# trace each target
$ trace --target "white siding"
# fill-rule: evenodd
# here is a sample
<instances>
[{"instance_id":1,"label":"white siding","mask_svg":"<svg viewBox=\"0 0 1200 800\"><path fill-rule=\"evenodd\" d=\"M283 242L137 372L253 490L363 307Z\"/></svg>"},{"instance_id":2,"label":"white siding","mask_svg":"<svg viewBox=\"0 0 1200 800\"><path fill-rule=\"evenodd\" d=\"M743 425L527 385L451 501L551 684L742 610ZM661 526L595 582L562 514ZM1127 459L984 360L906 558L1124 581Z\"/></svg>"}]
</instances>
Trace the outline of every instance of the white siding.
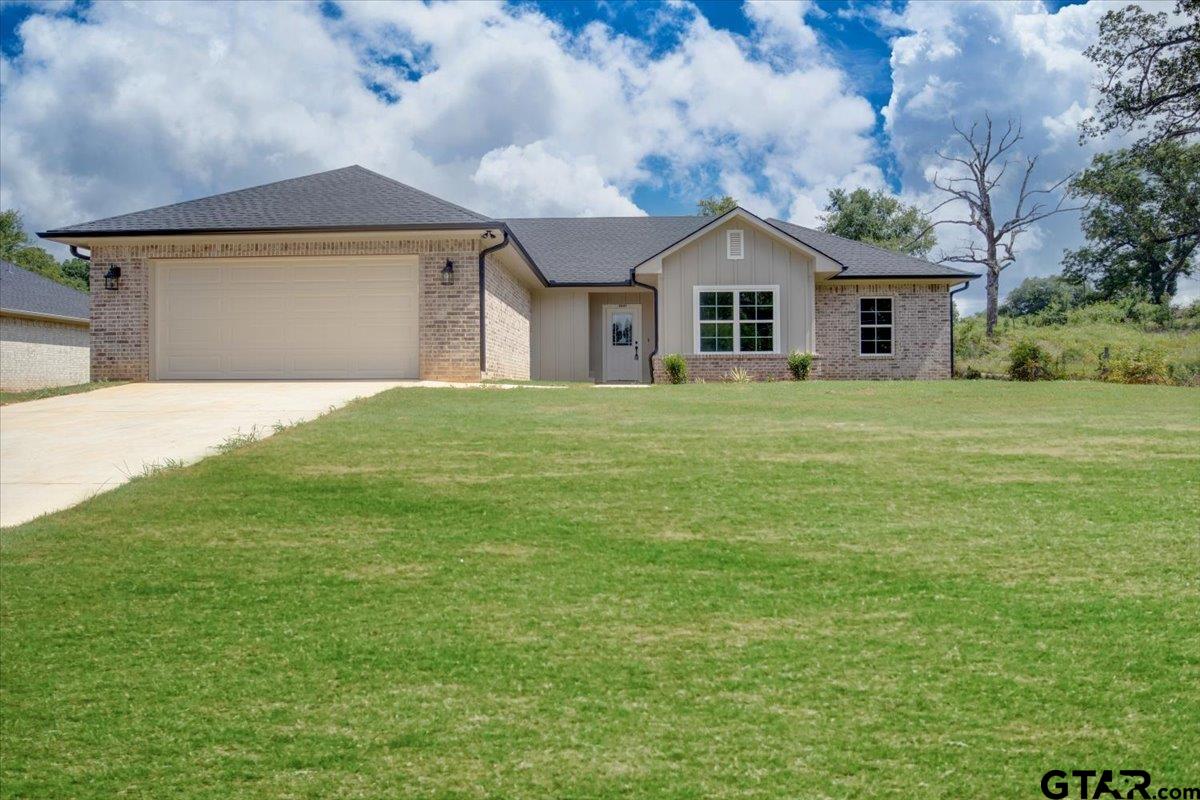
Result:
<instances>
[{"instance_id":1,"label":"white siding","mask_svg":"<svg viewBox=\"0 0 1200 800\"><path fill-rule=\"evenodd\" d=\"M541 289L533 293L532 350L533 380L589 381L589 309L588 294L585 289L565 289Z\"/></svg>"},{"instance_id":2,"label":"white siding","mask_svg":"<svg viewBox=\"0 0 1200 800\"><path fill-rule=\"evenodd\" d=\"M784 353L794 349L811 352L814 348L813 326L814 312L814 265L811 257L735 219L663 259L660 283L661 340L658 355L673 353L690 354L694 352L694 287L698 285L777 285L779 289L779 350ZM745 258L740 260L727 259L725 231L731 227L745 230Z\"/></svg>"}]
</instances>

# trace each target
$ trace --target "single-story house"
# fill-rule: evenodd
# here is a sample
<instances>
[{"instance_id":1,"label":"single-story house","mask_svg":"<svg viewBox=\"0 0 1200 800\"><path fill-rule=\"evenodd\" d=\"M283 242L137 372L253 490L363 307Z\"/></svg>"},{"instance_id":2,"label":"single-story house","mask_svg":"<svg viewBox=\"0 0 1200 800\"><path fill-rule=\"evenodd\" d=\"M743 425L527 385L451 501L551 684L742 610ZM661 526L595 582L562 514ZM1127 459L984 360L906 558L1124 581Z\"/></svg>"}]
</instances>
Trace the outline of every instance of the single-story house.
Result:
<instances>
[{"instance_id":1,"label":"single-story house","mask_svg":"<svg viewBox=\"0 0 1200 800\"><path fill-rule=\"evenodd\" d=\"M26 391L50 387L76 385L89 380L89 297L86 293L64 285L0 259L0 391Z\"/></svg>"},{"instance_id":2,"label":"single-story house","mask_svg":"<svg viewBox=\"0 0 1200 800\"><path fill-rule=\"evenodd\" d=\"M474 212L358 166L350 167L52 230L40 236L90 251L92 292L92 375L97 379L413 378L462 381L484 378L640 382L663 379L662 357L676 352L688 360L691 376L715 380L740 367L756 377L785 377L789 351L814 352L816 378L945 378L951 371L951 288L976 276L778 220L760 218L740 207L717 217L493 218Z\"/></svg>"}]
</instances>

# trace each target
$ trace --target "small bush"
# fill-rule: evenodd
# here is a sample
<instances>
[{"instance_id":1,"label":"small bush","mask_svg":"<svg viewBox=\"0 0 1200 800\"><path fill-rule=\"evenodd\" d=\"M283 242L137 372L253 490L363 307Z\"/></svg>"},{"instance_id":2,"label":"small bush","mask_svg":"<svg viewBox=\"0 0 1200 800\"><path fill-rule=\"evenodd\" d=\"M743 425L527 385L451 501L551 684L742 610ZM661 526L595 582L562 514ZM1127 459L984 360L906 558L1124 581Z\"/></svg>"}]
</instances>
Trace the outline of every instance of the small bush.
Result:
<instances>
[{"instance_id":1,"label":"small bush","mask_svg":"<svg viewBox=\"0 0 1200 800\"><path fill-rule=\"evenodd\" d=\"M729 371L725 377L725 381L733 383L750 383L752 379L749 373L744 368L736 367Z\"/></svg>"},{"instance_id":2,"label":"small bush","mask_svg":"<svg viewBox=\"0 0 1200 800\"><path fill-rule=\"evenodd\" d=\"M982 373L977 369L973 367L968 367L962 371L960 377L966 380L977 380L982 378Z\"/></svg>"},{"instance_id":3,"label":"small bush","mask_svg":"<svg viewBox=\"0 0 1200 800\"><path fill-rule=\"evenodd\" d=\"M1140 348L1133 352L1121 352L1106 359L1102 358L1097 372L1100 379L1109 382L1131 384L1166 384L1172 382L1172 374L1166 363L1164 354L1160 351L1150 348Z\"/></svg>"},{"instance_id":4,"label":"small bush","mask_svg":"<svg viewBox=\"0 0 1200 800\"><path fill-rule=\"evenodd\" d=\"M1014 345L1010 353L1010 361L1008 371L1010 378L1017 381L1032 381L1053 379L1054 375L1050 365L1050 360L1045 351L1034 342L1027 340L1023 340Z\"/></svg>"},{"instance_id":5,"label":"small bush","mask_svg":"<svg viewBox=\"0 0 1200 800\"><path fill-rule=\"evenodd\" d=\"M679 354L668 354L663 359L663 365L667 375L668 381L672 384L681 384L686 383L688 379L687 372L687 364L685 359Z\"/></svg>"},{"instance_id":6,"label":"small bush","mask_svg":"<svg viewBox=\"0 0 1200 800\"><path fill-rule=\"evenodd\" d=\"M813 354L794 350L789 353L787 360L787 367L794 380L801 381L806 380L810 373L813 361Z\"/></svg>"},{"instance_id":7,"label":"small bush","mask_svg":"<svg viewBox=\"0 0 1200 800\"><path fill-rule=\"evenodd\" d=\"M986 355L993 350L994 346L987 338L985 332L985 325L981 317L970 317L964 319L955 328L954 342L955 358L961 361L978 358Z\"/></svg>"}]
</instances>

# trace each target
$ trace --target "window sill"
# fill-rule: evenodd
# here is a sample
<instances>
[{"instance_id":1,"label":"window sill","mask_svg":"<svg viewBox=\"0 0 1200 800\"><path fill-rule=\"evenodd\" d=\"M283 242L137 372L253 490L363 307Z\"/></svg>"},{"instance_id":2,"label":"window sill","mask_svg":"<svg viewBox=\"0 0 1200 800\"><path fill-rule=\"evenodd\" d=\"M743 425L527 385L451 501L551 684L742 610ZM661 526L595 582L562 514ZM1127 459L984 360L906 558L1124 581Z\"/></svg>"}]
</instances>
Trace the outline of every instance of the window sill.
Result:
<instances>
[{"instance_id":1,"label":"window sill","mask_svg":"<svg viewBox=\"0 0 1200 800\"><path fill-rule=\"evenodd\" d=\"M706 351L687 354L692 357L750 357L748 358L779 356L784 354L779 351L760 351L738 352L731 351L721 352Z\"/></svg>"},{"instance_id":2,"label":"window sill","mask_svg":"<svg viewBox=\"0 0 1200 800\"><path fill-rule=\"evenodd\" d=\"M857 355L859 358L868 359L890 359L895 358L895 353L885 354L865 354L861 353Z\"/></svg>"}]
</instances>

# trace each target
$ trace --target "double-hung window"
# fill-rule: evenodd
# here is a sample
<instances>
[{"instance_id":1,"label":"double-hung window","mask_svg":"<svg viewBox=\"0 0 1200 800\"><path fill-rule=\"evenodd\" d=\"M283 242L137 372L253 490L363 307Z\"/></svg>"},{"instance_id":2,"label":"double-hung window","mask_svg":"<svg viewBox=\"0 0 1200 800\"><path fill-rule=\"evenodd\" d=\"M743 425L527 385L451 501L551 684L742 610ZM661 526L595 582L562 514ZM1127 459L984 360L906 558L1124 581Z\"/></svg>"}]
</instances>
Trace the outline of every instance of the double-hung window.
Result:
<instances>
[{"instance_id":1,"label":"double-hung window","mask_svg":"<svg viewBox=\"0 0 1200 800\"><path fill-rule=\"evenodd\" d=\"M860 355L891 355L893 351L893 298L881 297L883 298L860 298L859 305Z\"/></svg>"},{"instance_id":2,"label":"double-hung window","mask_svg":"<svg viewBox=\"0 0 1200 800\"><path fill-rule=\"evenodd\" d=\"M769 287L696 287L696 348L698 353L723 353L778 352L778 288Z\"/></svg>"}]
</instances>

